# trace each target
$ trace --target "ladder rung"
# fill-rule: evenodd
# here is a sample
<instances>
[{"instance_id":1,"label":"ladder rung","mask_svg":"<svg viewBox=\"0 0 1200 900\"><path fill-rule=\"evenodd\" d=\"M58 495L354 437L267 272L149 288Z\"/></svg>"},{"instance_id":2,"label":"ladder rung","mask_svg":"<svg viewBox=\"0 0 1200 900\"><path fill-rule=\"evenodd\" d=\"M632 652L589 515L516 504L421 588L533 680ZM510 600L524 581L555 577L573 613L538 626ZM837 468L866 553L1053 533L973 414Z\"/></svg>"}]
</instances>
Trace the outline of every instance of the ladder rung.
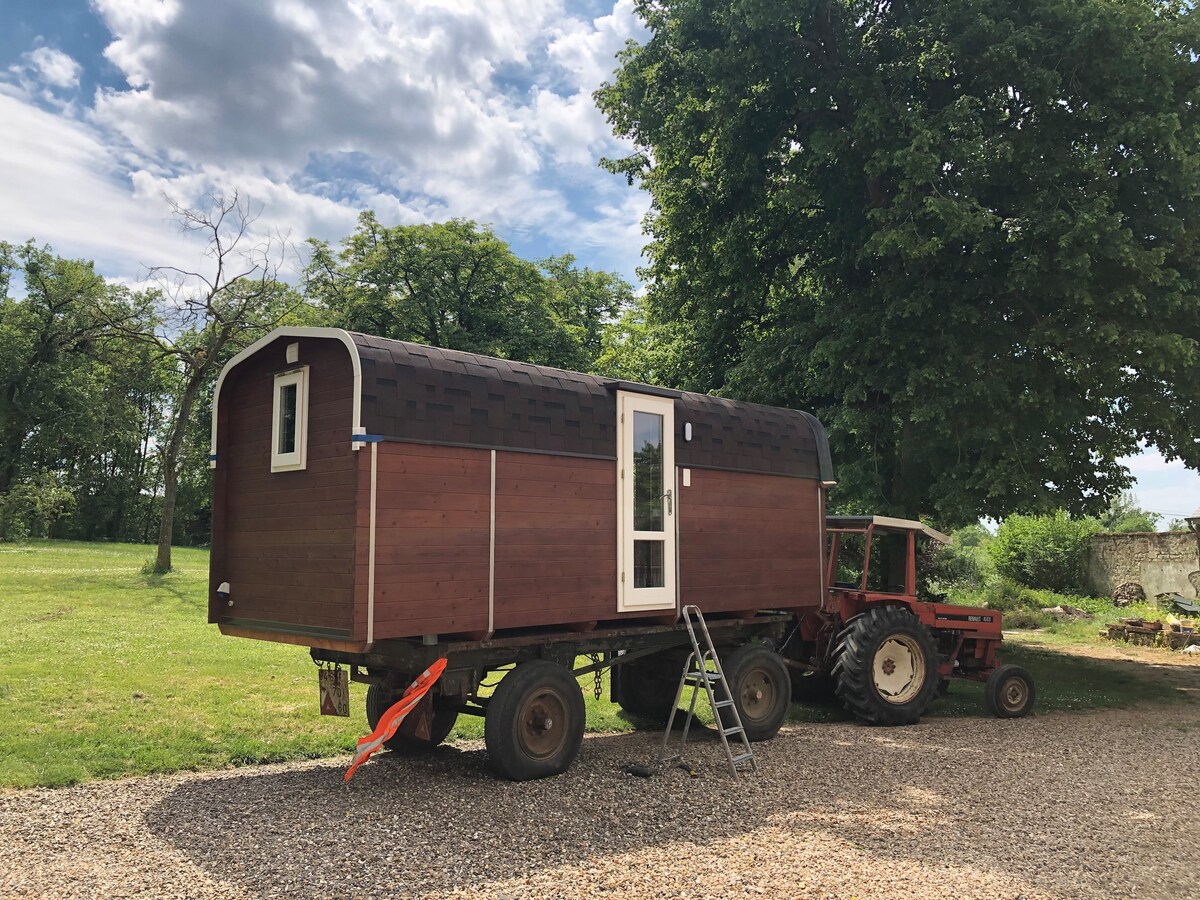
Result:
<instances>
[{"instance_id":1,"label":"ladder rung","mask_svg":"<svg viewBox=\"0 0 1200 900\"><path fill-rule=\"evenodd\" d=\"M736 704L721 672L716 650L702 613L697 607L689 605L682 608L682 615L693 651L688 657L675 699L675 705L665 730L659 754L659 763L683 759L682 753L688 737L688 729L693 720L699 686L704 687L717 720L716 725L731 775L738 777L737 765L750 762L754 771L758 771L757 761L750 747L744 726L735 712L732 717L737 724L725 728L718 711ZM682 700L685 684L694 687L691 704L686 714L677 753L668 756L668 746L676 713ZM745 752L735 756L727 738L732 735L738 735ZM707 670L710 664L716 671Z\"/></svg>"}]
</instances>

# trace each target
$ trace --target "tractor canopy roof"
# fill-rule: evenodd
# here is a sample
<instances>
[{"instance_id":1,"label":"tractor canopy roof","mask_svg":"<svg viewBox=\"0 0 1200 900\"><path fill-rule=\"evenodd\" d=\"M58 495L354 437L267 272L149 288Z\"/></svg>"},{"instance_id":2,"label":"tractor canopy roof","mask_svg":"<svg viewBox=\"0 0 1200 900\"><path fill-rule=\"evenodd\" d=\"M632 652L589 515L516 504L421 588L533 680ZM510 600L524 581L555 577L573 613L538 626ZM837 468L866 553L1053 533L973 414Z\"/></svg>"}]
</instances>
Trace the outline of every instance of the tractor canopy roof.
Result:
<instances>
[{"instance_id":1,"label":"tractor canopy roof","mask_svg":"<svg viewBox=\"0 0 1200 900\"><path fill-rule=\"evenodd\" d=\"M919 532L942 544L948 544L952 541L951 537L932 528L919 521L883 516L830 516L826 518L827 528L846 531L865 532L871 527L891 531L912 531Z\"/></svg>"}]
</instances>

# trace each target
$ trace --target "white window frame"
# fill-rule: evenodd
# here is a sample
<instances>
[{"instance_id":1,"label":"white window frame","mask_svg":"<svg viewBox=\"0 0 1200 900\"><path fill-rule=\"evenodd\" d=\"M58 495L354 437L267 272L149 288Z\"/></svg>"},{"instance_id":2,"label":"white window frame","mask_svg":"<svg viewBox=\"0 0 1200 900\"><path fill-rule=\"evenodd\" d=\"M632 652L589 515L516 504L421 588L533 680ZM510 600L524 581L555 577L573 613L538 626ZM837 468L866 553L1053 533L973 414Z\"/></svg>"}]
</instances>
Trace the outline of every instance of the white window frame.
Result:
<instances>
[{"instance_id":1,"label":"white window frame","mask_svg":"<svg viewBox=\"0 0 1200 900\"><path fill-rule=\"evenodd\" d=\"M618 391L618 398L618 612L673 609L677 607L676 588L677 579L676 520L678 509L675 467L674 399L629 392ZM669 490L672 495L670 504L663 498L664 528L662 532L634 531L634 484L632 467L635 412L643 412L661 416L663 420L663 468L664 492ZM635 588L633 565L635 540L661 540L664 545L664 586L652 588Z\"/></svg>"},{"instance_id":2,"label":"white window frame","mask_svg":"<svg viewBox=\"0 0 1200 900\"><path fill-rule=\"evenodd\" d=\"M306 469L307 459L307 436L309 389L309 366L305 366L274 375L273 389L271 444L271 472L297 471ZM295 384L297 388L296 415L296 439L294 451L287 453L279 452L282 389Z\"/></svg>"}]
</instances>

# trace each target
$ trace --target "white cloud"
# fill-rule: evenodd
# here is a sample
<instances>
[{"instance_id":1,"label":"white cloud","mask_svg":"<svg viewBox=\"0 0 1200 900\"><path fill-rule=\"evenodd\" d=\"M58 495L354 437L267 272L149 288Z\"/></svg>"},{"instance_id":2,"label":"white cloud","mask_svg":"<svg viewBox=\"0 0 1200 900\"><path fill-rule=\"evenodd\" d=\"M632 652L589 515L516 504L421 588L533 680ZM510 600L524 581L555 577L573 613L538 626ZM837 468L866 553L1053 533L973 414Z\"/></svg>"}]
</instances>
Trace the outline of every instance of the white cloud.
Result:
<instances>
[{"instance_id":1,"label":"white cloud","mask_svg":"<svg viewBox=\"0 0 1200 900\"><path fill-rule=\"evenodd\" d=\"M127 4L101 0L98 7L116 38L105 53L136 89L104 92L96 98L96 120L116 130L143 152L191 163L241 164L265 160L297 170L313 155L359 151L432 174L469 168L483 177L536 172L539 162L516 122L515 108L494 89L491 78L498 67L522 64L558 11L556 3L522 4L518 11L499 5L352 3L341 7L307 0L282 0L268 7L227 0L175 6L170 14L139 14Z\"/></svg>"},{"instance_id":2,"label":"white cloud","mask_svg":"<svg viewBox=\"0 0 1200 900\"><path fill-rule=\"evenodd\" d=\"M83 113L47 94L43 85L80 76L74 61L43 54L40 83L21 75L0 88L22 136L0 150L6 173L24 173L0 184L6 224L72 253L115 263L114 275L130 276L138 263L174 262L179 239L171 233L162 192L192 205L208 191L235 188L265 209L262 225L288 230L296 237L340 238L352 231L359 209L372 208L389 225L467 216L554 252L576 251L584 264L632 272L640 254L645 197L597 167L597 157L624 152L591 100L591 91L615 68L614 54L640 27L629 0L616 0L612 13L589 21L566 13L560 0L507 4L465 0L276 0L262 5L223 0L188 5L172 0L92 0L112 37L103 54L122 74L128 87L100 89ZM36 107L59 106L58 117Z\"/></svg>"},{"instance_id":3,"label":"white cloud","mask_svg":"<svg viewBox=\"0 0 1200 900\"><path fill-rule=\"evenodd\" d=\"M45 46L40 46L22 56L43 82L53 87L62 88L72 88L78 86L81 69L80 65L69 55L59 50Z\"/></svg>"},{"instance_id":4,"label":"white cloud","mask_svg":"<svg viewBox=\"0 0 1200 900\"><path fill-rule=\"evenodd\" d=\"M574 20L564 25L548 48L549 56L572 76L573 86L588 93L597 89L605 81L610 79L617 66L616 55L630 38L637 38L644 34L644 27L634 11L633 0L617 0L611 13L588 22Z\"/></svg>"},{"instance_id":5,"label":"white cloud","mask_svg":"<svg viewBox=\"0 0 1200 900\"><path fill-rule=\"evenodd\" d=\"M535 139L557 164L582 168L596 165L598 157L607 149L619 147L607 125L588 94L580 91L566 98L552 91L535 88L533 103L529 111L530 129Z\"/></svg>"},{"instance_id":6,"label":"white cloud","mask_svg":"<svg viewBox=\"0 0 1200 900\"><path fill-rule=\"evenodd\" d=\"M190 257L196 250L170 229L167 220L167 209L160 196L151 200L134 194L122 167L97 134L86 127L32 105L23 97L0 87L0 120L6 123L6 139L0 142L0 207L4 210L2 239L18 242L31 238L50 244L61 255L95 259L104 273L123 278L133 276L140 265L151 265Z\"/></svg>"}]
</instances>

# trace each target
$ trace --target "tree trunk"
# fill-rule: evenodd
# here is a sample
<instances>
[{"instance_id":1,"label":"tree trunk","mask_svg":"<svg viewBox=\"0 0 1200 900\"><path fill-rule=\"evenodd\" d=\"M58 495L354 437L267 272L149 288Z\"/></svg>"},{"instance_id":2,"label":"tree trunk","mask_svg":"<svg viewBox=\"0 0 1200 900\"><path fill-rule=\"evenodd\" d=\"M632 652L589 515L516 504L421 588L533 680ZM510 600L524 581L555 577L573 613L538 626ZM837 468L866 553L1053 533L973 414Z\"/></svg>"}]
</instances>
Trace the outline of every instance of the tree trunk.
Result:
<instances>
[{"instance_id":1,"label":"tree trunk","mask_svg":"<svg viewBox=\"0 0 1200 900\"><path fill-rule=\"evenodd\" d=\"M162 457L164 490L155 571L162 574L172 569L172 543L178 479L178 462L193 406L204 379L204 367L189 371L185 388L176 411L170 439Z\"/></svg>"}]
</instances>

